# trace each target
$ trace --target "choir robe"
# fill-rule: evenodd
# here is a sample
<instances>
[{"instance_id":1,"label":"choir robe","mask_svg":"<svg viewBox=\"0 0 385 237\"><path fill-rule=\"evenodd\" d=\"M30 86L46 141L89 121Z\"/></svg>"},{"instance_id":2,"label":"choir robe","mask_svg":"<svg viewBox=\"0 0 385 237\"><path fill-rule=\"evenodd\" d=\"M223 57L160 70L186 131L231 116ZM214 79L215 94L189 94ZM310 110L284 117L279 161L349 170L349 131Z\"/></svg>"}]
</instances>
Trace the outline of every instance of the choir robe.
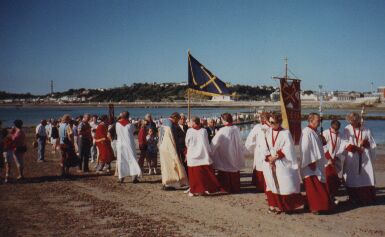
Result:
<instances>
[{"instance_id":1,"label":"choir robe","mask_svg":"<svg viewBox=\"0 0 385 237\"><path fill-rule=\"evenodd\" d=\"M334 197L337 193L338 189L340 185L340 179L338 174L342 171L342 164L344 159L344 155L345 143L343 137L340 133L335 133L330 129L323 131L323 136L326 141L326 145L324 145L324 149L325 157L328 161L325 170L325 174L326 182L329 194Z\"/></svg>"},{"instance_id":2,"label":"choir robe","mask_svg":"<svg viewBox=\"0 0 385 237\"><path fill-rule=\"evenodd\" d=\"M206 129L202 128L192 128L187 130L185 142L187 149L187 153L186 155L188 168L189 178L190 192L193 194L215 193L217 192L224 191L221 187L215 175L213 168L211 167L212 161L210 157L211 150Z\"/></svg>"},{"instance_id":3,"label":"choir robe","mask_svg":"<svg viewBox=\"0 0 385 237\"><path fill-rule=\"evenodd\" d=\"M266 186L263 174L263 164L265 159L265 155L262 148L265 146L265 132L269 127L265 124L258 124L253 127L246 140L245 145L246 148L249 152L254 154L253 170L252 179L252 184L256 186L258 192L264 192Z\"/></svg>"},{"instance_id":4,"label":"choir robe","mask_svg":"<svg viewBox=\"0 0 385 237\"><path fill-rule=\"evenodd\" d=\"M176 145L171 128L172 124L170 120L168 119L163 121L163 124L160 128L159 133L159 150L161 170L162 180L162 184L167 187L179 188L181 187L188 186L188 179L183 165L180 160L177 152Z\"/></svg>"},{"instance_id":5,"label":"choir robe","mask_svg":"<svg viewBox=\"0 0 385 237\"><path fill-rule=\"evenodd\" d=\"M99 157L98 159L100 163L105 164L107 164L112 163L110 162L114 160L114 154L112 148L111 143L108 137L107 136L107 127L105 123L101 122L97 127L95 134L95 140L103 139L104 137L104 141L95 142L98 149L98 153Z\"/></svg>"},{"instance_id":6,"label":"choir robe","mask_svg":"<svg viewBox=\"0 0 385 237\"><path fill-rule=\"evenodd\" d=\"M326 185L326 180L324 172L327 162L325 157L322 143L316 131L309 127L305 127L302 131L300 142L300 151L301 153L299 158L300 170L301 176L302 176L307 198L309 209L313 212L323 211L327 211L331 209L332 205Z\"/></svg>"},{"instance_id":7,"label":"choir robe","mask_svg":"<svg viewBox=\"0 0 385 237\"><path fill-rule=\"evenodd\" d=\"M212 140L211 146L213 155L213 168L218 170L218 179L222 187L229 193L236 193L240 191L240 170L244 168L245 166L244 156L245 148L242 142L239 129L235 126L229 125L221 128L217 133Z\"/></svg>"},{"instance_id":8,"label":"choir robe","mask_svg":"<svg viewBox=\"0 0 385 237\"><path fill-rule=\"evenodd\" d=\"M347 189L350 198L363 204L368 204L374 202L376 197L375 190L375 179L373 166L376 153L376 144L371 134L370 130L364 127L360 129L355 127L356 134L355 136L353 125L347 125L344 131L344 137L347 143L346 148L346 156L343 168L343 175ZM359 152L357 151L360 141L364 141L363 147L366 148L362 154L361 173L359 173Z\"/></svg>"},{"instance_id":9,"label":"choir robe","mask_svg":"<svg viewBox=\"0 0 385 237\"><path fill-rule=\"evenodd\" d=\"M298 168L297 159L295 153L293 140L289 130L283 129L276 131L269 127L264 138L264 143L263 150L265 157L263 164L263 172L266 184L266 195L269 206L277 207L282 211L291 211L299 207L304 205L304 198L301 194L300 187L301 183ZM272 156L278 155L279 158L274 162L275 170L278 186L276 185L273 174L273 168L268 161L267 157L271 155Z\"/></svg>"},{"instance_id":10,"label":"choir robe","mask_svg":"<svg viewBox=\"0 0 385 237\"><path fill-rule=\"evenodd\" d=\"M135 125L131 124L128 120L124 119L120 119L116 124L116 128L117 140L116 144L117 154L117 161L116 165L117 167L117 171L119 179L129 176L141 176L141 170L138 164L136 157L136 149L134 137Z\"/></svg>"}]
</instances>

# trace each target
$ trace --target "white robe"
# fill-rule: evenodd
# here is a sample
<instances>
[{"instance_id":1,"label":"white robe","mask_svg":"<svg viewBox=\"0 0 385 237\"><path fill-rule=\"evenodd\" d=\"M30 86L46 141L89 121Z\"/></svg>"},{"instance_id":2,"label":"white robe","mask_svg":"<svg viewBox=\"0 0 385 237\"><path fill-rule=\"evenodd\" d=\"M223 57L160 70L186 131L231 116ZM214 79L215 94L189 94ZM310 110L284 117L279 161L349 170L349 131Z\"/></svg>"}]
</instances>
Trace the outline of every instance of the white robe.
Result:
<instances>
[{"instance_id":1,"label":"white robe","mask_svg":"<svg viewBox=\"0 0 385 237\"><path fill-rule=\"evenodd\" d=\"M324 170L326 165L327 165L327 161L325 157L322 143L317 133L312 129L306 126L302 131L300 142L300 155L299 160L300 168L300 172L303 179L312 176L317 176L319 180L324 183L326 182L325 174ZM316 168L313 172L308 165L315 162L316 164Z\"/></svg>"},{"instance_id":2,"label":"white robe","mask_svg":"<svg viewBox=\"0 0 385 237\"><path fill-rule=\"evenodd\" d=\"M368 140L370 144L370 148L365 150L362 156L362 163L361 174L359 174L359 157L358 153L347 152L346 157L344 164L343 171L343 175L347 187L356 187L375 186L375 181L374 170L373 165L376 154L376 144L371 134L370 130L364 127L362 130L362 135L360 140ZM352 125L347 125L344 131L344 136L348 146L349 144L354 145L358 145L354 134ZM356 134L358 134L358 129L356 129Z\"/></svg>"},{"instance_id":3,"label":"white robe","mask_svg":"<svg viewBox=\"0 0 385 237\"><path fill-rule=\"evenodd\" d=\"M195 128L190 128L189 130L188 128L186 135L185 142L187 149L187 156L186 154L187 161L187 165L190 167L200 166L204 165L208 165L212 164L212 160L210 156L211 150L211 148L208 139L208 135L206 129L202 128L198 130L194 129Z\"/></svg>"},{"instance_id":4,"label":"white robe","mask_svg":"<svg viewBox=\"0 0 385 237\"><path fill-rule=\"evenodd\" d=\"M346 143L344 139L342 134L340 133L337 134L330 131L332 130L328 129L324 131L323 132L323 136L325 139L327 144L324 147L324 153L329 152L332 158L335 162L335 167L338 174L342 171L342 165L344 161L345 147ZM333 142L336 142L334 153L333 150ZM334 158L338 157L338 159L337 160Z\"/></svg>"},{"instance_id":5,"label":"white robe","mask_svg":"<svg viewBox=\"0 0 385 237\"><path fill-rule=\"evenodd\" d=\"M237 172L244 168L245 168L244 152L246 150L242 142L240 134L239 128L235 126L223 126L217 133L212 140L211 146L213 154L213 168L221 171L228 172Z\"/></svg>"},{"instance_id":6,"label":"white robe","mask_svg":"<svg viewBox=\"0 0 385 237\"><path fill-rule=\"evenodd\" d=\"M266 133L266 141L263 146L264 156L270 155L275 156L280 149L284 153L285 157L275 160L276 172L277 179L279 186L279 191L277 188L274 181L272 169L269 162L263 161L263 172L266 184L266 191L270 191L276 194L287 195L296 193L300 193L300 178L298 170L298 166L294 148L294 143L289 130L284 129L280 131L273 147L272 140L272 128L269 128ZM274 140L277 134L277 131L274 131Z\"/></svg>"},{"instance_id":7,"label":"white robe","mask_svg":"<svg viewBox=\"0 0 385 237\"><path fill-rule=\"evenodd\" d=\"M134 138L134 134L135 126L132 124L128 124L124 126L117 121L116 125L117 143L116 141L117 155L117 167L118 175L119 179L128 176L141 176L141 170L136 159L136 150Z\"/></svg>"},{"instance_id":8,"label":"white robe","mask_svg":"<svg viewBox=\"0 0 385 237\"><path fill-rule=\"evenodd\" d=\"M258 124L253 127L253 128L250 132L246 140L245 145L246 149L251 153L254 153L254 156L253 169L256 169L258 171L263 171L263 164L265 157L265 153L264 155L263 149L265 146L265 135L266 131L270 128L266 125Z\"/></svg>"}]
</instances>

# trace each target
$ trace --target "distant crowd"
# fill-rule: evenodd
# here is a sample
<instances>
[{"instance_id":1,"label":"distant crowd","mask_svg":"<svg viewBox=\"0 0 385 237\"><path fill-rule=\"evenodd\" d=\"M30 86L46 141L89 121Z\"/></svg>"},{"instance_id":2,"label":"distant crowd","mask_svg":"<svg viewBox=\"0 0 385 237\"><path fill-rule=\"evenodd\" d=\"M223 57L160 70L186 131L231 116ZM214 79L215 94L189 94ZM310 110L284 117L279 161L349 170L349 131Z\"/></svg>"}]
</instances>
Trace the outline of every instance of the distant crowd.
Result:
<instances>
[{"instance_id":1,"label":"distant crowd","mask_svg":"<svg viewBox=\"0 0 385 237\"><path fill-rule=\"evenodd\" d=\"M125 111L116 118L105 115L100 116L87 114L74 118L67 114L58 119L43 120L36 126L34 146L37 150L39 163L45 161L45 144L50 144L52 153L60 152L61 175L65 177L70 176L70 167L77 167L77 172L90 173L89 163L94 164L96 173L112 173L111 161L116 160L115 174L118 178L118 182L123 183L126 177L131 177L133 183L139 183L144 173L150 175L162 173L162 189L167 190L183 190L190 196L227 194L241 192L240 171L246 167L245 158L246 153L254 154L252 181L257 191L265 193L269 212L275 214L284 213L292 213L301 206L315 214L328 213L338 205L337 194L342 184L346 187L350 202L356 205L364 205L374 203L376 198L373 163L375 158L376 145L370 130L364 126L364 121L358 113L351 113L347 115L348 124L341 133L339 120L333 120L327 129L319 131L321 119L318 113L309 113L308 118L308 126L302 130L298 157L295 151L292 136L289 130L282 128L282 115L275 112L262 112L257 115L259 122L250 132L245 142L241 138L240 131L236 124L239 118L229 113L224 113L218 118L200 118L195 116L188 120L184 114L172 113L168 118L154 120L149 113L142 119L131 119L129 112ZM1 129L0 144L2 156L0 166L5 168L5 183L9 181L11 163L15 162L18 172L17 180L23 179L24 155L27 150L25 135L22 128L23 122L15 119L13 129ZM303 185L306 195L301 195L301 185ZM160 157L160 171L157 165Z\"/></svg>"}]
</instances>

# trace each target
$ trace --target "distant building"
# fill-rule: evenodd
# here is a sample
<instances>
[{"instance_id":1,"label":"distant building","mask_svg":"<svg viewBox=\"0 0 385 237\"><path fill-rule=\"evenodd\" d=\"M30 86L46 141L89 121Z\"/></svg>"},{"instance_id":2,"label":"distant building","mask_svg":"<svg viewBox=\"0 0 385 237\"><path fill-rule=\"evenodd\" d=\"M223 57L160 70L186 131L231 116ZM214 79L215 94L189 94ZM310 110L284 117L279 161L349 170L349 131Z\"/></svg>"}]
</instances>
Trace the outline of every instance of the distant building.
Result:
<instances>
[{"instance_id":1,"label":"distant building","mask_svg":"<svg viewBox=\"0 0 385 237\"><path fill-rule=\"evenodd\" d=\"M381 86L377 88L377 92L380 97L380 100L383 102L385 102L385 86Z\"/></svg>"},{"instance_id":2,"label":"distant building","mask_svg":"<svg viewBox=\"0 0 385 237\"><path fill-rule=\"evenodd\" d=\"M216 95L218 96L213 96L211 100L211 101L216 102L225 102L234 101L231 98L231 96L225 95Z\"/></svg>"},{"instance_id":3,"label":"distant building","mask_svg":"<svg viewBox=\"0 0 385 237\"><path fill-rule=\"evenodd\" d=\"M272 102L276 102L280 100L280 92L278 88L277 90L270 94L270 99Z\"/></svg>"}]
</instances>

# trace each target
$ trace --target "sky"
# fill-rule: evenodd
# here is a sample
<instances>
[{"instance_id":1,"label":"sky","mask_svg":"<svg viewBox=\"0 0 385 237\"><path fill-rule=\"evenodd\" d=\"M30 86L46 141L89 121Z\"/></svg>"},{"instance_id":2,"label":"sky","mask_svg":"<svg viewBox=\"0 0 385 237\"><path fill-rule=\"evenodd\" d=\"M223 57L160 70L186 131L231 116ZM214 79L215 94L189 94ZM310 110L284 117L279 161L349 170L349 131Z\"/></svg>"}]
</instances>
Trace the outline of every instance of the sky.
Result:
<instances>
[{"instance_id":1,"label":"sky","mask_svg":"<svg viewBox=\"0 0 385 237\"><path fill-rule=\"evenodd\" d=\"M317 1L307 0L265 1L256 0L222 1L146 0L44 0L0 0L0 90L11 92L30 92L34 94L45 94L50 92L50 81L54 80L54 91L62 91L72 88L108 88L142 82L187 82L187 52L190 48L191 54L223 81L233 84L262 85L279 85L270 77L284 75L284 57L288 58L289 67L296 77L302 80L302 90L317 90L320 84L327 90L369 91L372 83L376 87L385 85L385 0L329 0Z\"/></svg>"}]
</instances>

